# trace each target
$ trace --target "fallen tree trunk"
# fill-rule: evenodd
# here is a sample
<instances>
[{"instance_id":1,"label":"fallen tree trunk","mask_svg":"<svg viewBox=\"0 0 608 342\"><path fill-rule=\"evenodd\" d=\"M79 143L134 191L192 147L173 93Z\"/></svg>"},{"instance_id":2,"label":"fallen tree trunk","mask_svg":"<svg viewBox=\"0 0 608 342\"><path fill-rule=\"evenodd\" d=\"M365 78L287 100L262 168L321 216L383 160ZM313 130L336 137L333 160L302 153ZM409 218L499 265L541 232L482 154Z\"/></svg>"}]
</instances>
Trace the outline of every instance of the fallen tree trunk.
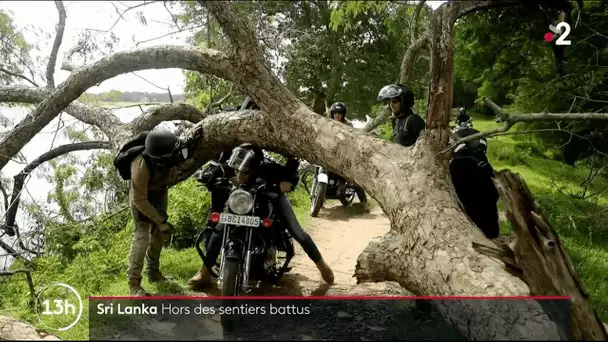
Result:
<instances>
[{"instance_id":1,"label":"fallen tree trunk","mask_svg":"<svg viewBox=\"0 0 608 342\"><path fill-rule=\"evenodd\" d=\"M178 179L171 180L173 184L188 177L216 152L243 142L251 142L263 148L302 158L314 164L323 166L354 181L379 202L391 221L391 231L384 239L370 244L359 259L358 277L360 281L394 280L411 291L420 295L513 296L530 295L531 291L527 284L501 261L479 252L473 247L474 243L493 246L463 213L452 191L444 158L437 154L447 143L449 133L447 129L452 99L452 61L451 28L459 13L471 11L478 3L485 6L493 1L470 2L444 4L434 16L430 33L431 65L431 80L427 129L415 146L408 148L381 140L312 112L310 108L295 98L272 72L249 25L231 11L227 2L203 2L221 24L235 49L234 54L224 59L224 65L233 69L201 67L184 60L179 66L196 66L199 70L216 72L245 89L262 110L225 113L211 116L198 123L205 129L205 138L198 142L198 149L191 160L183 163ZM560 339L560 329L538 303L530 301L507 307L498 302L482 307L472 307L469 302L457 301L442 306L441 310L470 339ZM76 72L33 113L45 120L56 115L81 94L89 83L85 79L91 74ZM12 135L20 141L12 143L10 139L0 143L0 152L5 156L13 156L16 147L24 145L24 126L19 126L20 135ZM102 76L113 74L103 69L109 59L94 68L97 83ZM168 60L161 52L158 56L149 48L147 65L158 65L153 59ZM193 59L197 53L183 55ZM550 289L538 289L542 295Z\"/></svg>"}]
</instances>

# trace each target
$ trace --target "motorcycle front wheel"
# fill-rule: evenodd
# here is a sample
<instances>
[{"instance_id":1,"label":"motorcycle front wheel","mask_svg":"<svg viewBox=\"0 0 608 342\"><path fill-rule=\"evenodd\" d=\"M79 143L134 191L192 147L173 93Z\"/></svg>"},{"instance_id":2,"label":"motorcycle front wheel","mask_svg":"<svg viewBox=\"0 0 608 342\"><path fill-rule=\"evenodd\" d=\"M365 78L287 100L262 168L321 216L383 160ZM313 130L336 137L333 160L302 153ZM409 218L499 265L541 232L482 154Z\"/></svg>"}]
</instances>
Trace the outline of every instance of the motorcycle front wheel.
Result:
<instances>
[{"instance_id":1,"label":"motorcycle front wheel","mask_svg":"<svg viewBox=\"0 0 608 342\"><path fill-rule=\"evenodd\" d=\"M226 258L224 268L222 291L222 297L235 297L239 295L239 281L238 283L239 276L240 264L238 259L230 259ZM237 322L238 316L233 314L225 314L221 316L221 322L224 332L232 332L236 326ZM222 306L225 307L234 305L234 300L227 299L222 301Z\"/></svg>"},{"instance_id":2,"label":"motorcycle front wheel","mask_svg":"<svg viewBox=\"0 0 608 342\"><path fill-rule=\"evenodd\" d=\"M311 211L310 213L311 217L317 217L319 212L323 205L325 199L327 184L321 182L317 182L315 188L313 188L311 199Z\"/></svg>"}]
</instances>

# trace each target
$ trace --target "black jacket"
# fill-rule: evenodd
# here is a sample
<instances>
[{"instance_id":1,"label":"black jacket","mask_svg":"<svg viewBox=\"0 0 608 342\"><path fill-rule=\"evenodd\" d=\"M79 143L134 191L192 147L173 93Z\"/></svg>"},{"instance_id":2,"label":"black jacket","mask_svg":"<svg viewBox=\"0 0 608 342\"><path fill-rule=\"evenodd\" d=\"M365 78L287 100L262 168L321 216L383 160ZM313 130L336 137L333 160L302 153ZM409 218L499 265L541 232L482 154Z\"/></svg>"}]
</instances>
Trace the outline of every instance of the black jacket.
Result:
<instances>
[{"instance_id":1,"label":"black jacket","mask_svg":"<svg viewBox=\"0 0 608 342\"><path fill-rule=\"evenodd\" d=\"M413 146L426 126L425 121L417 114L414 113L410 108L407 112L402 114L392 122L393 128L393 141L403 146Z\"/></svg>"},{"instance_id":2,"label":"black jacket","mask_svg":"<svg viewBox=\"0 0 608 342\"><path fill-rule=\"evenodd\" d=\"M292 184L290 191L293 191L296 187L299 181L298 167L300 162L296 159L290 158L284 166L278 163L267 160L262 163L255 173L256 178L261 179L268 184L268 190L280 193L280 182L288 182Z\"/></svg>"},{"instance_id":3,"label":"black jacket","mask_svg":"<svg viewBox=\"0 0 608 342\"><path fill-rule=\"evenodd\" d=\"M234 170L226 165L226 162L213 164L207 169L202 172L198 182L202 182L211 194L211 203L210 210L213 211L219 212L223 211L226 202L230 194L230 188L226 185L218 185L216 184L220 177L224 177L228 179L235 176Z\"/></svg>"},{"instance_id":4,"label":"black jacket","mask_svg":"<svg viewBox=\"0 0 608 342\"><path fill-rule=\"evenodd\" d=\"M484 138L480 138L472 140L459 144L452 153L452 160L469 159L475 162L477 166L488 170L490 175L494 175L494 171L487 158L487 140ZM462 128L453 132L454 136L458 139L460 139L480 132L478 130L471 128Z\"/></svg>"}]
</instances>

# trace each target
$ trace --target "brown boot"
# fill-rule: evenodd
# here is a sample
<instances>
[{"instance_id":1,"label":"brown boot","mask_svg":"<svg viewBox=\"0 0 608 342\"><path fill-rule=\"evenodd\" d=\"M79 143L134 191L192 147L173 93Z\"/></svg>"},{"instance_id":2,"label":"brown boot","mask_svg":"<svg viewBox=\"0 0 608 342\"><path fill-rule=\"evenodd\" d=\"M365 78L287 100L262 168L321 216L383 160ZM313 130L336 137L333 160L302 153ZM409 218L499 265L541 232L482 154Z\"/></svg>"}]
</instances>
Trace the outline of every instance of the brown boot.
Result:
<instances>
[{"instance_id":1,"label":"brown boot","mask_svg":"<svg viewBox=\"0 0 608 342\"><path fill-rule=\"evenodd\" d=\"M133 296L150 296L150 295L146 290L141 287L141 279L129 279L129 285L130 295Z\"/></svg>"},{"instance_id":2,"label":"brown boot","mask_svg":"<svg viewBox=\"0 0 608 342\"><path fill-rule=\"evenodd\" d=\"M212 276L208 269L203 265L199 271L191 278L189 279L188 284L189 287L194 290L199 290L211 286L212 282Z\"/></svg>"},{"instance_id":3,"label":"brown boot","mask_svg":"<svg viewBox=\"0 0 608 342\"><path fill-rule=\"evenodd\" d=\"M333 272L327 263L322 259L321 260L315 263L317 267L321 273L323 280L327 283L331 285L334 281L334 276Z\"/></svg>"}]
</instances>

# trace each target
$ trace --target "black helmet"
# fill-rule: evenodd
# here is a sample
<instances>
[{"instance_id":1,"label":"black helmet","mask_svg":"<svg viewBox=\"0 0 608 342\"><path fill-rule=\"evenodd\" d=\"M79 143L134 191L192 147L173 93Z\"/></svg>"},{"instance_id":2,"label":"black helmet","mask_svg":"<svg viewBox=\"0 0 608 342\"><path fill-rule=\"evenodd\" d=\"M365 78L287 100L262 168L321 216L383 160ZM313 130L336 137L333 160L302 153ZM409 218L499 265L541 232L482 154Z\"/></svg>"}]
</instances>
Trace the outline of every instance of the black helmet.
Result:
<instances>
[{"instance_id":1,"label":"black helmet","mask_svg":"<svg viewBox=\"0 0 608 342\"><path fill-rule=\"evenodd\" d=\"M404 84L391 84L382 88L379 92L377 98L378 101L390 100L395 99L399 99L402 105L402 110L407 108L411 108L414 104L414 95L410 88Z\"/></svg>"},{"instance_id":2,"label":"black helmet","mask_svg":"<svg viewBox=\"0 0 608 342\"><path fill-rule=\"evenodd\" d=\"M247 96L244 101L240 108L242 110L248 109L253 110L259 110L260 108L251 98L250 96Z\"/></svg>"},{"instance_id":3,"label":"black helmet","mask_svg":"<svg viewBox=\"0 0 608 342\"><path fill-rule=\"evenodd\" d=\"M165 159L174 157L179 150L180 141L178 137L170 131L162 130L154 130L149 133L146 138L145 143L145 150L148 156L154 159Z\"/></svg>"},{"instance_id":4,"label":"black helmet","mask_svg":"<svg viewBox=\"0 0 608 342\"><path fill-rule=\"evenodd\" d=\"M250 172L255 171L264 159L264 154L262 149L256 147L249 143L244 143L233 149L231 154L227 162L227 165L236 171Z\"/></svg>"},{"instance_id":5,"label":"black helmet","mask_svg":"<svg viewBox=\"0 0 608 342\"><path fill-rule=\"evenodd\" d=\"M347 106L342 102L336 102L332 104L330 108L330 116L333 120L334 116L334 113L338 113L342 115L344 120L345 119L346 119L347 110Z\"/></svg>"}]
</instances>

